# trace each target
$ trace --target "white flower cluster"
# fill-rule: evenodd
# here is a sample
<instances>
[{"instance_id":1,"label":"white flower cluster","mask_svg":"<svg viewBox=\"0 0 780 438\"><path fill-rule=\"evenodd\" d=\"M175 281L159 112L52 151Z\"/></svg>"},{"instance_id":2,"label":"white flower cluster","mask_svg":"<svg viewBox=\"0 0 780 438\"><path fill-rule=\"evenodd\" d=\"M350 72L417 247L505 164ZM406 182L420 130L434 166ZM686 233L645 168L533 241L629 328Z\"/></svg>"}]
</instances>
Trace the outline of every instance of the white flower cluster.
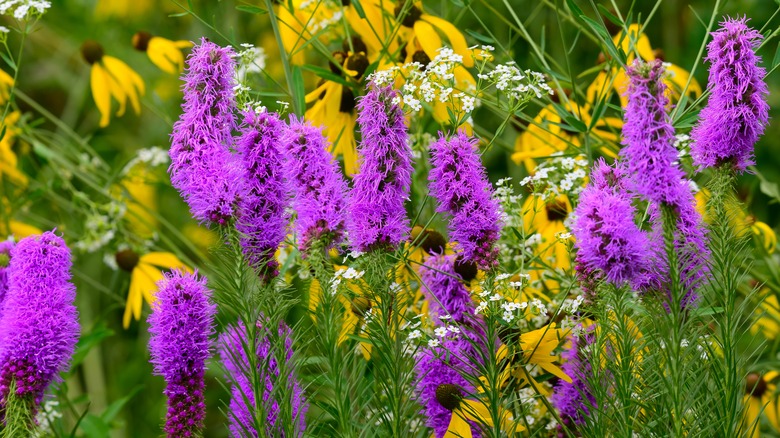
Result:
<instances>
[{"instance_id":1,"label":"white flower cluster","mask_svg":"<svg viewBox=\"0 0 780 438\"><path fill-rule=\"evenodd\" d=\"M0 15L11 15L18 20L23 20L27 18L31 15L42 15L51 7L51 3L49 1L41 0L4 0L0 2Z\"/></svg>"},{"instance_id":2,"label":"white flower cluster","mask_svg":"<svg viewBox=\"0 0 780 438\"><path fill-rule=\"evenodd\" d=\"M522 196L515 193L511 183L512 177L499 179L496 183L496 188L493 196L498 200L502 208L502 222L505 228L518 228L522 227L522 209L521 202Z\"/></svg>"},{"instance_id":3,"label":"white flower cluster","mask_svg":"<svg viewBox=\"0 0 780 438\"><path fill-rule=\"evenodd\" d=\"M477 77L507 95L511 103L525 103L534 97L541 98L545 95L552 95L554 92L545 81L544 77L541 73L528 70L521 70L513 61L505 64L499 64L491 71L480 72Z\"/></svg>"},{"instance_id":4,"label":"white flower cluster","mask_svg":"<svg viewBox=\"0 0 780 438\"><path fill-rule=\"evenodd\" d=\"M404 78L405 82L401 89L400 95L395 98L394 103L400 105L406 110L413 112L421 111L424 103L432 105L438 102L451 105L456 116L468 116L480 103L476 97L477 93L473 83L458 80L455 73L456 68L462 68L463 58L451 49L443 46L427 66L417 62L408 63L401 66L395 66L372 73L368 79L378 86L393 84L398 77Z\"/></svg>"},{"instance_id":5,"label":"white flower cluster","mask_svg":"<svg viewBox=\"0 0 780 438\"><path fill-rule=\"evenodd\" d=\"M356 280L362 278L366 271L358 271L351 267L347 268L343 268L336 270L333 277L330 282L330 290L331 294L335 295L338 291L339 286L342 284L343 279L350 280Z\"/></svg>"},{"instance_id":6,"label":"white flower cluster","mask_svg":"<svg viewBox=\"0 0 780 438\"><path fill-rule=\"evenodd\" d=\"M124 216L126 212L126 204L113 201L103 205L100 205L87 216L85 223L85 232L81 239L73 245L76 249L90 253L97 251L112 241L116 235L117 224Z\"/></svg>"},{"instance_id":7,"label":"white flower cluster","mask_svg":"<svg viewBox=\"0 0 780 438\"><path fill-rule=\"evenodd\" d=\"M255 47L255 45L244 43L240 45L243 49L239 51L235 54L236 62L237 66L236 71L239 82L243 83L249 73L259 73L265 69L267 56L263 47Z\"/></svg>"},{"instance_id":8,"label":"white flower cluster","mask_svg":"<svg viewBox=\"0 0 780 438\"><path fill-rule=\"evenodd\" d=\"M52 436L52 426L56 420L62 418L62 413L59 408L59 401L52 399L46 399L41 405L40 409L35 416L35 421L37 425L32 436L36 438L41 437L47 437Z\"/></svg>"},{"instance_id":9,"label":"white flower cluster","mask_svg":"<svg viewBox=\"0 0 780 438\"><path fill-rule=\"evenodd\" d=\"M121 173L127 175L137 164L142 163L146 164L149 167L154 167L169 163L169 158L168 151L159 147L154 146L150 148L140 149L134 158L130 160Z\"/></svg>"},{"instance_id":10,"label":"white flower cluster","mask_svg":"<svg viewBox=\"0 0 780 438\"><path fill-rule=\"evenodd\" d=\"M583 190L587 174L586 170L589 164L585 157L581 155L576 157L564 157L561 152L554 153L552 159L539 165L534 174L523 179L520 183L521 186L530 186L535 194L540 195L543 199L548 200L563 194L576 196Z\"/></svg>"}]
</instances>

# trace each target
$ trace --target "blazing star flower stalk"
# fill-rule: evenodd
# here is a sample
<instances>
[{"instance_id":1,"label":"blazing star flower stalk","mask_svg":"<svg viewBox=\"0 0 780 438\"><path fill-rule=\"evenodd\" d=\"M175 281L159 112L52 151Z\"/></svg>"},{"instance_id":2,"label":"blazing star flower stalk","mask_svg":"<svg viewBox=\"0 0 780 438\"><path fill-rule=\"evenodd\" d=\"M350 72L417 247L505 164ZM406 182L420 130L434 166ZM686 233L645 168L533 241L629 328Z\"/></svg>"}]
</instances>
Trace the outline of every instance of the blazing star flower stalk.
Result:
<instances>
[{"instance_id":1,"label":"blazing star flower stalk","mask_svg":"<svg viewBox=\"0 0 780 438\"><path fill-rule=\"evenodd\" d=\"M216 307L210 300L211 292L207 287L205 277L200 277L195 273L185 273L177 270L169 273L158 283L159 289L148 320L150 336L149 347L155 374L163 376L166 382L164 393L168 398L168 410L164 429L168 437L199 436L202 430L206 412L205 397L205 378L206 362L210 356L210 337L214 332L214 317L216 313Z\"/></svg>"},{"instance_id":2,"label":"blazing star flower stalk","mask_svg":"<svg viewBox=\"0 0 780 438\"><path fill-rule=\"evenodd\" d=\"M315 240L327 248L337 244L343 239L346 203L344 197L347 187L339 168L329 152L326 140L320 129L292 116L289 128L282 137L282 144L286 146L287 157L284 163L285 175L292 189L292 205L297 213L296 232L302 252L306 253Z\"/></svg>"},{"instance_id":3,"label":"blazing star flower stalk","mask_svg":"<svg viewBox=\"0 0 780 438\"><path fill-rule=\"evenodd\" d=\"M48 386L58 378L60 372L65 371L74 352L80 329L77 310L74 304L76 290L71 281L71 253L64 241L52 232L48 231L40 235L31 236L21 240L10 252L10 263L7 268L8 286L0 319L0 420L5 419L7 436L28 436L32 420ZM11 424L20 420L25 424Z\"/></svg>"},{"instance_id":4,"label":"blazing star flower stalk","mask_svg":"<svg viewBox=\"0 0 780 438\"><path fill-rule=\"evenodd\" d=\"M235 205L240 192L242 175L240 163L230 151L233 130L237 128L234 113L236 106L234 92L234 51L229 47L221 47L204 38L199 45L195 46L187 60L187 68L183 78L185 82L183 89L184 94L183 113L174 125L171 140L169 172L172 184L188 204L194 217L202 222L223 225L235 217Z\"/></svg>"},{"instance_id":5,"label":"blazing star flower stalk","mask_svg":"<svg viewBox=\"0 0 780 438\"><path fill-rule=\"evenodd\" d=\"M665 108L668 102L663 81L663 65L660 59L646 63L638 59L627 69L630 81L623 133L625 147L621 153L629 175L632 180L631 188L651 202L652 213L651 220L656 224L655 241L662 242L662 209L668 209L674 213L674 244L680 264L680 273L685 292L680 305L685 306L695 303L696 297L695 291L708 276L709 251L706 245L706 236L701 217L695 209L695 201L690 185L683 172L676 163L677 153L673 145L674 131ZM656 268L662 279L664 268L662 260Z\"/></svg>"},{"instance_id":6,"label":"blazing star flower stalk","mask_svg":"<svg viewBox=\"0 0 780 438\"><path fill-rule=\"evenodd\" d=\"M653 260L652 250L647 233L639 229L634 221L636 210L632 203L632 196L626 188L627 179L624 170L620 166L611 167L601 158L593 167L590 184L581 193L575 213L575 219L572 231L576 238L577 258L578 263L585 265L585 272L600 272L606 280L618 286L628 283L637 288L651 269Z\"/></svg>"},{"instance_id":7,"label":"blazing star flower stalk","mask_svg":"<svg viewBox=\"0 0 780 438\"><path fill-rule=\"evenodd\" d=\"M766 70L758 65L762 60L755 52L763 37L758 31L747 26L747 18L727 18L721 24L721 28L712 33L713 39L708 45L708 53L705 60L710 63L709 80L711 92L708 103L701 111L699 122L692 131L691 154L695 165L702 169L728 163L739 171L744 171L748 165L755 164L753 149L756 142L763 133L768 122L767 86L764 80Z\"/></svg>"},{"instance_id":8,"label":"blazing star flower stalk","mask_svg":"<svg viewBox=\"0 0 780 438\"><path fill-rule=\"evenodd\" d=\"M220 336L219 343L220 358L228 374L227 377L232 386L229 417L231 436L237 437L284 436L284 425L279 422L280 403L286 403L290 405L292 419L299 437L302 436L306 426L305 417L308 406L301 387L290 367L293 354L292 343L292 330L283 322L279 323L278 334L284 343L285 359L289 373L287 381L292 399L285 401L272 399L272 394L280 376L280 371L267 330L258 322L258 336L256 347L258 374L263 386L259 389L266 417L264 423L266 427L263 435L256 429L254 416L256 411L255 394L250 373L250 362L246 353L247 343L247 331L244 325L232 326Z\"/></svg>"},{"instance_id":9,"label":"blazing star flower stalk","mask_svg":"<svg viewBox=\"0 0 780 438\"><path fill-rule=\"evenodd\" d=\"M571 377L572 381L568 382L562 379L556 384L551 400L552 405L557 409L563 422L562 426L570 428L583 424L590 411L596 404L595 398L588 386L588 379L592 372L592 367L582 351L584 347L593 342L594 338L592 327L578 336L573 337L570 348L564 354L565 363L561 366L565 374Z\"/></svg>"},{"instance_id":10,"label":"blazing star flower stalk","mask_svg":"<svg viewBox=\"0 0 780 438\"><path fill-rule=\"evenodd\" d=\"M484 269L492 267L496 262L498 251L494 244L499 238L501 226L501 213L499 203L492 197L493 191L487 177L486 170L482 164L476 149L476 139L468 136L462 131L449 140L442 136L430 146L432 167L429 177L431 195L438 201L437 212L447 213L452 217L449 226L450 238L457 243L464 261L474 263Z\"/></svg>"},{"instance_id":11,"label":"blazing star flower stalk","mask_svg":"<svg viewBox=\"0 0 780 438\"><path fill-rule=\"evenodd\" d=\"M455 271L455 256L439 255L428 259L426 263L420 267L420 272L422 284L421 288L429 304L429 312L434 317L434 323L441 325L439 318L449 319L458 323L463 323L474 316L474 306L470 293L461 280L461 275Z\"/></svg>"},{"instance_id":12,"label":"blazing star flower stalk","mask_svg":"<svg viewBox=\"0 0 780 438\"><path fill-rule=\"evenodd\" d=\"M0 242L0 318L2 318L3 308L3 302L8 289L8 272L9 268L11 251L15 246L14 241L8 240Z\"/></svg>"},{"instance_id":13,"label":"blazing star flower stalk","mask_svg":"<svg viewBox=\"0 0 780 438\"><path fill-rule=\"evenodd\" d=\"M354 178L354 186L348 198L348 207L347 228L353 249L364 252L381 247L395 248L405 240L409 232L410 224L403 204L410 196L412 168L412 152L408 142L408 135L403 113L399 106L391 102L396 93L389 87L383 88L371 87L367 95L361 98L357 106L358 112L357 120L361 130L362 140L358 151L361 157L359 172Z\"/></svg>"},{"instance_id":14,"label":"blazing star flower stalk","mask_svg":"<svg viewBox=\"0 0 780 438\"><path fill-rule=\"evenodd\" d=\"M246 261L266 280L277 275L277 263L274 256L275 252L286 236L288 217L285 211L288 201L283 172L283 156L279 146L280 140L286 128L286 124L280 120L275 113L247 111L244 115L244 121L236 147L243 161L245 189L239 202L239 217L235 226L242 236L240 241Z\"/></svg>"}]
</instances>

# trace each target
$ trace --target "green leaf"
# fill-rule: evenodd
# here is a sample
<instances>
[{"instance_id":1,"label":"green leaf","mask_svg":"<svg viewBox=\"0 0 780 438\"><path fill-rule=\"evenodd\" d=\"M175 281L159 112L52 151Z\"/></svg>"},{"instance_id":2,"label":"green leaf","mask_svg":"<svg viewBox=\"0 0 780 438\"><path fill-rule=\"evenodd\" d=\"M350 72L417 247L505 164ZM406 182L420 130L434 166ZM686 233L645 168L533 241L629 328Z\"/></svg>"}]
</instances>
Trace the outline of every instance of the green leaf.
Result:
<instances>
[{"instance_id":1,"label":"green leaf","mask_svg":"<svg viewBox=\"0 0 780 438\"><path fill-rule=\"evenodd\" d=\"M5 53L0 52L0 57L15 71L17 70L17 66L13 59L11 58Z\"/></svg>"},{"instance_id":2,"label":"green leaf","mask_svg":"<svg viewBox=\"0 0 780 438\"><path fill-rule=\"evenodd\" d=\"M585 22L597 35L605 46L607 51L614 59L618 60L625 65L627 57L625 53L623 53L622 49L618 49L615 45L613 39L604 26L592 19L584 15L580 15L579 18Z\"/></svg>"},{"instance_id":3,"label":"green leaf","mask_svg":"<svg viewBox=\"0 0 780 438\"><path fill-rule=\"evenodd\" d=\"M567 5L570 10L575 17L579 17L585 14L583 12L576 4L573 0L566 0Z\"/></svg>"},{"instance_id":4,"label":"green leaf","mask_svg":"<svg viewBox=\"0 0 780 438\"><path fill-rule=\"evenodd\" d=\"M779 42L772 62L772 68L776 67L780 61L780 44Z\"/></svg>"},{"instance_id":5,"label":"green leaf","mask_svg":"<svg viewBox=\"0 0 780 438\"><path fill-rule=\"evenodd\" d=\"M302 116L306 106L305 99L305 87L302 73L302 69L298 66L293 66L292 82L294 105L297 114Z\"/></svg>"},{"instance_id":6,"label":"green leaf","mask_svg":"<svg viewBox=\"0 0 780 438\"><path fill-rule=\"evenodd\" d=\"M114 331L102 325L99 325L94 328L91 333L82 336L79 340L72 361L71 368L75 369L77 365L81 363L92 348L99 344L104 340L114 335Z\"/></svg>"},{"instance_id":7,"label":"green leaf","mask_svg":"<svg viewBox=\"0 0 780 438\"><path fill-rule=\"evenodd\" d=\"M360 0L352 0L351 4L355 7L355 9L358 14L360 18L365 19L366 17L365 12L361 5Z\"/></svg>"},{"instance_id":8,"label":"green leaf","mask_svg":"<svg viewBox=\"0 0 780 438\"><path fill-rule=\"evenodd\" d=\"M110 436L110 427L103 419L93 414L87 414L80 423L80 428L88 438L98 438Z\"/></svg>"},{"instance_id":9,"label":"green leaf","mask_svg":"<svg viewBox=\"0 0 780 438\"><path fill-rule=\"evenodd\" d=\"M111 422L128 402L137 394L143 389L143 385L138 385L130 391L128 395L122 398L111 403L101 415L100 418L106 422Z\"/></svg>"},{"instance_id":10,"label":"green leaf","mask_svg":"<svg viewBox=\"0 0 780 438\"><path fill-rule=\"evenodd\" d=\"M243 5L238 5L240 6L236 6L236 9L243 12L246 12L254 14L266 14L269 12L266 10L255 6Z\"/></svg>"},{"instance_id":11,"label":"green leaf","mask_svg":"<svg viewBox=\"0 0 780 438\"><path fill-rule=\"evenodd\" d=\"M607 8L600 4L597 5L597 6L602 15L608 19L611 22L617 26L621 28L625 28L625 24L616 16L611 13Z\"/></svg>"},{"instance_id":12,"label":"green leaf","mask_svg":"<svg viewBox=\"0 0 780 438\"><path fill-rule=\"evenodd\" d=\"M319 77L323 79L338 83L347 86L349 85L347 81L342 77L338 75L333 73L330 69L308 64L301 67L302 69L313 72Z\"/></svg>"},{"instance_id":13,"label":"green leaf","mask_svg":"<svg viewBox=\"0 0 780 438\"><path fill-rule=\"evenodd\" d=\"M483 43L493 45L495 44L495 40L492 38L472 30L466 29L466 33L468 34L476 40Z\"/></svg>"}]
</instances>

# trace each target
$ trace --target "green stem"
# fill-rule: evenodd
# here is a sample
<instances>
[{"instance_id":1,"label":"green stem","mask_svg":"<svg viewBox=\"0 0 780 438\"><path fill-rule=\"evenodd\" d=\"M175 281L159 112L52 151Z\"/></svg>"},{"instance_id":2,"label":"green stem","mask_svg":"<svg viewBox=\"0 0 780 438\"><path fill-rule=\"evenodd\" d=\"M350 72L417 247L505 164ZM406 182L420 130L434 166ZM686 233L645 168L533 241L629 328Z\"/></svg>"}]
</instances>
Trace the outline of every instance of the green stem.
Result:
<instances>
[{"instance_id":1,"label":"green stem","mask_svg":"<svg viewBox=\"0 0 780 438\"><path fill-rule=\"evenodd\" d=\"M2 434L0 438L13 438L33 436L35 429L34 412L35 404L32 395L26 395L19 398L16 394L16 386L15 381L12 381L9 390L4 414L5 426L2 430Z\"/></svg>"}]
</instances>

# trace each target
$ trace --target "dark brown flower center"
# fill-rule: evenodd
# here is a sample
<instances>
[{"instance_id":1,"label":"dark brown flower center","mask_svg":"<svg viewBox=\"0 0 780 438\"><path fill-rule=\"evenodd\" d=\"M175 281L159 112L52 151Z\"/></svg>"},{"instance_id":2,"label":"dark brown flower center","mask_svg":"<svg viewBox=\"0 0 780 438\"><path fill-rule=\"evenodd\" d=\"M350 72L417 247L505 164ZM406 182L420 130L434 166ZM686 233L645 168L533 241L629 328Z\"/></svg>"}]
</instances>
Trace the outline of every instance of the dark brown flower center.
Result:
<instances>
[{"instance_id":1,"label":"dark brown flower center","mask_svg":"<svg viewBox=\"0 0 780 438\"><path fill-rule=\"evenodd\" d=\"M367 53L368 49L365 43L359 35L353 35L348 39L343 40L342 45L342 50L347 53L351 52L356 54L359 53Z\"/></svg>"},{"instance_id":2,"label":"dark brown flower center","mask_svg":"<svg viewBox=\"0 0 780 438\"><path fill-rule=\"evenodd\" d=\"M434 230L430 230L426 229L419 233L413 244L419 247L429 255L439 254L443 254L446 244L446 240L442 234Z\"/></svg>"},{"instance_id":3,"label":"dark brown flower center","mask_svg":"<svg viewBox=\"0 0 780 438\"><path fill-rule=\"evenodd\" d=\"M138 31L132 38L132 44L135 49L142 52L147 52L148 44L152 37L152 35L148 32L142 31Z\"/></svg>"},{"instance_id":4,"label":"dark brown flower center","mask_svg":"<svg viewBox=\"0 0 780 438\"><path fill-rule=\"evenodd\" d=\"M745 392L753 397L761 398L763 394L767 391L767 383L760 374L756 373L751 373L747 375L746 381Z\"/></svg>"},{"instance_id":5,"label":"dark brown flower center","mask_svg":"<svg viewBox=\"0 0 780 438\"><path fill-rule=\"evenodd\" d=\"M430 57L422 50L420 50L415 52L412 56L412 61L420 63L422 66L423 70L426 70L428 65L431 61Z\"/></svg>"},{"instance_id":6,"label":"dark brown flower center","mask_svg":"<svg viewBox=\"0 0 780 438\"><path fill-rule=\"evenodd\" d=\"M459 386L452 384L441 384L436 388L435 393L436 400L444 407L451 411L452 411L459 407L462 396Z\"/></svg>"},{"instance_id":7,"label":"dark brown flower center","mask_svg":"<svg viewBox=\"0 0 780 438\"><path fill-rule=\"evenodd\" d=\"M403 26L408 27L413 27L415 22L421 18L422 11L414 5L403 15L405 7L408 2L399 2L396 6L394 11L396 19L400 21Z\"/></svg>"},{"instance_id":8,"label":"dark brown flower center","mask_svg":"<svg viewBox=\"0 0 780 438\"><path fill-rule=\"evenodd\" d=\"M346 86L341 86L341 99L339 109L340 112L345 113L351 113L355 109L356 103L354 94L350 88Z\"/></svg>"},{"instance_id":9,"label":"dark brown flower center","mask_svg":"<svg viewBox=\"0 0 780 438\"><path fill-rule=\"evenodd\" d=\"M336 51L332 53L332 57L334 58L335 62L331 61L329 63L329 67L332 73L337 75L342 76L343 73L342 68L344 61L347 57L347 53L340 51Z\"/></svg>"},{"instance_id":10,"label":"dark brown flower center","mask_svg":"<svg viewBox=\"0 0 780 438\"><path fill-rule=\"evenodd\" d=\"M134 268L138 265L140 258L137 253L130 249L126 249L118 252L114 255L118 266L122 269L128 272L132 272Z\"/></svg>"},{"instance_id":11,"label":"dark brown flower center","mask_svg":"<svg viewBox=\"0 0 780 438\"><path fill-rule=\"evenodd\" d=\"M461 276L464 282L469 283L477 276L478 270L476 263L462 260L462 256L458 256L455 261L454 266L454 271Z\"/></svg>"},{"instance_id":12,"label":"dark brown flower center","mask_svg":"<svg viewBox=\"0 0 780 438\"><path fill-rule=\"evenodd\" d=\"M568 214L568 210L565 203L558 200L553 201L553 202L546 205L546 211L549 222L557 221L561 221L565 220Z\"/></svg>"},{"instance_id":13,"label":"dark brown flower center","mask_svg":"<svg viewBox=\"0 0 780 438\"><path fill-rule=\"evenodd\" d=\"M81 52L82 56L87 63L91 65L99 61L103 58L104 54L104 50L100 44L93 40L87 40L82 44L81 48Z\"/></svg>"},{"instance_id":14,"label":"dark brown flower center","mask_svg":"<svg viewBox=\"0 0 780 438\"><path fill-rule=\"evenodd\" d=\"M354 77L357 81L361 78L367 69L370 63L364 52L356 53L348 57L346 65L347 69L352 71L356 71L358 73Z\"/></svg>"}]
</instances>

